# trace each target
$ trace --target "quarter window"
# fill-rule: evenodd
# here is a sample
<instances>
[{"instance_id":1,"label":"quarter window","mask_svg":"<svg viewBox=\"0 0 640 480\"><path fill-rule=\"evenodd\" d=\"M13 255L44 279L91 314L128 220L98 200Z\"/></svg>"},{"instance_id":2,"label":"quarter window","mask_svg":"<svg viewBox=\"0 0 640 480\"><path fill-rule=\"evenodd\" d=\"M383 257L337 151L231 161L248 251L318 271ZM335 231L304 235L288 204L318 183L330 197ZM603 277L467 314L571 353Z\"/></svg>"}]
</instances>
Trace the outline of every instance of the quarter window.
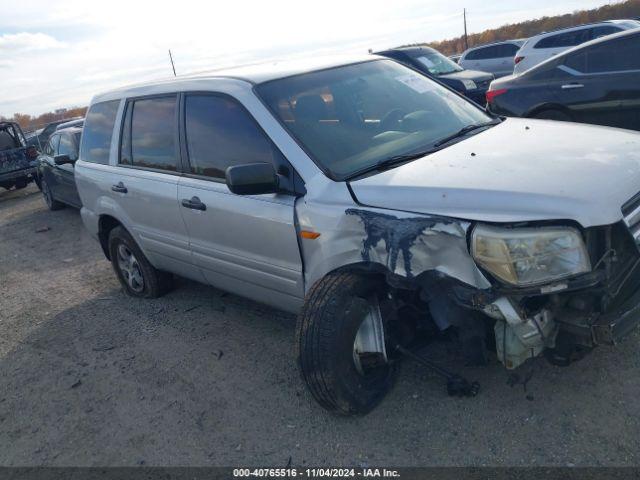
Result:
<instances>
[{"instance_id":1,"label":"quarter window","mask_svg":"<svg viewBox=\"0 0 640 480\"><path fill-rule=\"evenodd\" d=\"M276 159L281 154L258 126L255 121L238 102L225 97L210 95L187 95L186 100L185 132L191 173L214 178L224 178L226 169L230 166L259 162L276 164Z\"/></svg>"},{"instance_id":2,"label":"quarter window","mask_svg":"<svg viewBox=\"0 0 640 480\"><path fill-rule=\"evenodd\" d=\"M119 106L120 100L103 102L92 105L86 116L83 131L80 155L83 161L104 164L109 164L109 156L112 137L117 111Z\"/></svg>"},{"instance_id":3,"label":"quarter window","mask_svg":"<svg viewBox=\"0 0 640 480\"><path fill-rule=\"evenodd\" d=\"M120 163L132 165L138 167L172 171L177 171L176 134L176 95L165 97L158 97L135 100L127 105L125 123L122 136L121 155Z\"/></svg>"}]
</instances>

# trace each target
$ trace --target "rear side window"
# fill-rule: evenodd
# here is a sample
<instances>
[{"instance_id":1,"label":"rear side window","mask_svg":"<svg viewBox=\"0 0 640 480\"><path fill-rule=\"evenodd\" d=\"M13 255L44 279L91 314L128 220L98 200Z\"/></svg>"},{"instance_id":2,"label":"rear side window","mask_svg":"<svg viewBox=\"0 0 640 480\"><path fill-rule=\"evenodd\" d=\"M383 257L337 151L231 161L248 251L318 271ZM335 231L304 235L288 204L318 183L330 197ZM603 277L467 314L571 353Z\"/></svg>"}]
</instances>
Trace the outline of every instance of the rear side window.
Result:
<instances>
[{"instance_id":1,"label":"rear side window","mask_svg":"<svg viewBox=\"0 0 640 480\"><path fill-rule=\"evenodd\" d=\"M597 73L614 72L634 70L640 70L640 35L634 35L634 36L603 42L588 48L587 55L586 69L587 73Z\"/></svg>"},{"instance_id":2,"label":"rear side window","mask_svg":"<svg viewBox=\"0 0 640 480\"><path fill-rule=\"evenodd\" d=\"M537 43L534 47L534 49L555 48L575 46L585 42L591 39L591 29L587 28L583 29L554 35L544 38Z\"/></svg>"},{"instance_id":3,"label":"rear side window","mask_svg":"<svg viewBox=\"0 0 640 480\"><path fill-rule=\"evenodd\" d=\"M122 135L120 163L138 167L172 171L177 171L176 132L177 119L176 114L176 95L164 97L158 97L135 100L128 103L125 115L125 122Z\"/></svg>"},{"instance_id":4,"label":"rear side window","mask_svg":"<svg viewBox=\"0 0 640 480\"><path fill-rule=\"evenodd\" d=\"M475 50L469 53L466 57L467 60L479 60L510 57L514 57L519 48L519 47L513 44L501 44Z\"/></svg>"},{"instance_id":5,"label":"rear side window","mask_svg":"<svg viewBox=\"0 0 640 480\"><path fill-rule=\"evenodd\" d=\"M224 179L227 167L237 165L252 163L276 163L276 157L281 155L247 111L237 102L226 97L211 95L187 95L185 105L185 132L191 173L208 177Z\"/></svg>"},{"instance_id":6,"label":"rear side window","mask_svg":"<svg viewBox=\"0 0 640 480\"><path fill-rule=\"evenodd\" d=\"M581 73L601 73L640 70L640 35L634 35L634 36L608 41L582 49L568 56L563 64Z\"/></svg>"},{"instance_id":7,"label":"rear side window","mask_svg":"<svg viewBox=\"0 0 640 480\"><path fill-rule=\"evenodd\" d=\"M595 39L604 36L619 32L622 30L618 27L612 26L599 26L595 27L591 30L591 39Z\"/></svg>"},{"instance_id":8,"label":"rear side window","mask_svg":"<svg viewBox=\"0 0 640 480\"><path fill-rule=\"evenodd\" d=\"M81 151L80 155L83 161L108 165L109 161L109 155L113 131L117 112L120 101L115 99L114 101L103 102L92 105L86 116L82 136Z\"/></svg>"}]
</instances>

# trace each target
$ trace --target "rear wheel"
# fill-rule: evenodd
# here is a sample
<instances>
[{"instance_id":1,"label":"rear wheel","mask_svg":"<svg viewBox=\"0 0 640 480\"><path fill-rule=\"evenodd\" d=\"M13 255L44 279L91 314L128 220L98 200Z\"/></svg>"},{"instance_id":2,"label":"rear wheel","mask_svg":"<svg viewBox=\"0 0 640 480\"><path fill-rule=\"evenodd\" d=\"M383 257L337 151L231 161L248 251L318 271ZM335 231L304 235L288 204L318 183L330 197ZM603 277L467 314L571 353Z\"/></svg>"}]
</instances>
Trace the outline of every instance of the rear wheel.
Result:
<instances>
[{"instance_id":1,"label":"rear wheel","mask_svg":"<svg viewBox=\"0 0 640 480\"><path fill-rule=\"evenodd\" d=\"M172 277L169 273L160 271L151 265L128 232L123 227L116 227L109 234L109 252L113 268L126 293L135 297L156 298L165 294L172 287Z\"/></svg>"},{"instance_id":2,"label":"rear wheel","mask_svg":"<svg viewBox=\"0 0 640 480\"><path fill-rule=\"evenodd\" d=\"M45 202L48 208L53 211L58 210L64 208L64 204L54 199L50 188L48 184L44 178L41 181L42 192Z\"/></svg>"},{"instance_id":3,"label":"rear wheel","mask_svg":"<svg viewBox=\"0 0 640 480\"><path fill-rule=\"evenodd\" d=\"M344 415L366 414L379 404L393 386L397 371L397 364L389 360L387 352L391 350L385 339L386 325L392 315L391 305L387 297L387 289L384 280L348 272L342 272L328 275L317 283L308 295L297 323L296 353L302 376L315 399L326 409Z\"/></svg>"},{"instance_id":4,"label":"rear wheel","mask_svg":"<svg viewBox=\"0 0 640 480\"><path fill-rule=\"evenodd\" d=\"M15 188L16 190L26 188L26 187L28 184L28 180L22 178L15 181Z\"/></svg>"},{"instance_id":5,"label":"rear wheel","mask_svg":"<svg viewBox=\"0 0 640 480\"><path fill-rule=\"evenodd\" d=\"M563 111L558 109L548 109L538 112L532 116L534 117L532 118L551 120L561 121L565 121L569 122L574 120L570 115Z\"/></svg>"}]
</instances>

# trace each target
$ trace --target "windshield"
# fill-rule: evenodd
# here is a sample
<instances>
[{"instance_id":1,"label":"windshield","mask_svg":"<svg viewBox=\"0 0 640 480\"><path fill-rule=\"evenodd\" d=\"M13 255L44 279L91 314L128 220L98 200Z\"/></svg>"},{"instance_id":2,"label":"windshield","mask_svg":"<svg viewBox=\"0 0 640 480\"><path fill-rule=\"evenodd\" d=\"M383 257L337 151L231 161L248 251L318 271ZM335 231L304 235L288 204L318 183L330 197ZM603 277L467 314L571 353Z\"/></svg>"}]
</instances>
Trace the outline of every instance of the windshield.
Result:
<instances>
[{"instance_id":1,"label":"windshield","mask_svg":"<svg viewBox=\"0 0 640 480\"><path fill-rule=\"evenodd\" d=\"M409 68L388 60L378 60L309 73L268 82L257 87L258 94L327 175L336 180L341 180L387 159L426 149L467 126L489 122L493 119L477 107L435 82Z\"/></svg>"},{"instance_id":2,"label":"windshield","mask_svg":"<svg viewBox=\"0 0 640 480\"><path fill-rule=\"evenodd\" d=\"M420 55L414 58L429 70L431 74L435 76L443 75L463 71L463 69L455 62L436 51L431 52L426 51L420 53Z\"/></svg>"}]
</instances>

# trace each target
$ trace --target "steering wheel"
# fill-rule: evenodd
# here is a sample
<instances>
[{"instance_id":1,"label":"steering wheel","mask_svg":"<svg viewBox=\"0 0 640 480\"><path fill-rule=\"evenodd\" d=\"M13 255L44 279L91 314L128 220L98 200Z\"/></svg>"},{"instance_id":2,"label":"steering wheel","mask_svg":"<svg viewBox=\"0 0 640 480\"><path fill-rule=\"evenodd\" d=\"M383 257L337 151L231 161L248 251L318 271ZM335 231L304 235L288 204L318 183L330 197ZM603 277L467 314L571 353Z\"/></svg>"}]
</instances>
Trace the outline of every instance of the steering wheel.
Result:
<instances>
[{"instance_id":1,"label":"steering wheel","mask_svg":"<svg viewBox=\"0 0 640 480\"><path fill-rule=\"evenodd\" d=\"M393 130L398 130L399 124L400 122L406 114L404 110L397 108L391 110L384 115L380 122L380 131L383 132Z\"/></svg>"}]
</instances>

